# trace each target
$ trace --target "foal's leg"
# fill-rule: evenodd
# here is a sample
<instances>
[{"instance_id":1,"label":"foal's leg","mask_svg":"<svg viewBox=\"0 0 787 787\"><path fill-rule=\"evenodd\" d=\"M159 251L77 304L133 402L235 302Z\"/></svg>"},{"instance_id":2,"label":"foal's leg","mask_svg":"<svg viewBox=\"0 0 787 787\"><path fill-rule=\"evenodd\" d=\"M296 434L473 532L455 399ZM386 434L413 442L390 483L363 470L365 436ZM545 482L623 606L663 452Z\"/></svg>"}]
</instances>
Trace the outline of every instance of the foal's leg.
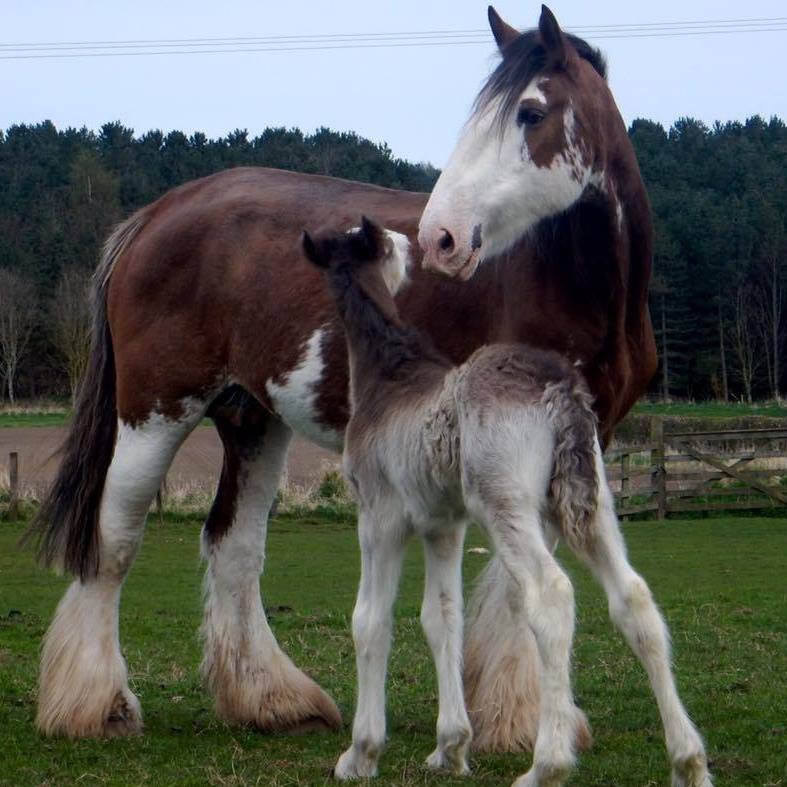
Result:
<instances>
[{"instance_id":1,"label":"foal's leg","mask_svg":"<svg viewBox=\"0 0 787 787\"><path fill-rule=\"evenodd\" d=\"M98 576L84 581L74 580L61 602L43 643L36 724L44 734L61 734L72 738L125 735L142 731L140 703L128 687L126 665L120 651L118 617L121 587L135 557L141 540L147 512L176 451L185 437L203 416L204 407L190 407L178 421L153 412L143 423L119 421L114 454L106 476L99 517L100 550Z\"/></svg>"},{"instance_id":2,"label":"foal's leg","mask_svg":"<svg viewBox=\"0 0 787 787\"><path fill-rule=\"evenodd\" d=\"M513 520L508 516L493 519L490 529L503 563L518 584L522 593L527 620L534 634L541 661L539 722L531 770L515 782L516 787L558 787L563 784L575 762L574 748L583 720L573 703L570 679L570 659L574 628L574 594L570 580L554 558L544 539L536 506L525 505L523 513Z\"/></svg>"},{"instance_id":3,"label":"foal's leg","mask_svg":"<svg viewBox=\"0 0 787 787\"><path fill-rule=\"evenodd\" d=\"M426 538L424 543L426 563L426 583L421 616L421 622L433 655L437 672L439 695L439 708L437 724L437 749L427 758L427 765L434 768L445 768L457 774L468 774L467 751L471 736L471 729L464 701L461 669L463 606L461 580L461 565L465 526L459 525L453 529Z\"/></svg>"},{"instance_id":4,"label":"foal's leg","mask_svg":"<svg viewBox=\"0 0 787 787\"><path fill-rule=\"evenodd\" d=\"M385 683L392 628L392 610L397 592L405 545L405 526L394 518L384 520L362 510L359 516L359 536L361 551L361 579L352 621L357 667L357 704L353 725L352 744L340 757L334 769L334 776L341 780L376 776L378 759L385 743L386 732L385 709Z\"/></svg>"},{"instance_id":5,"label":"foal's leg","mask_svg":"<svg viewBox=\"0 0 787 787\"><path fill-rule=\"evenodd\" d=\"M604 472L599 453L597 464L601 484L599 508L587 548L577 551L602 585L608 597L610 615L645 668L657 701L664 728L667 749L672 766L672 787L711 787L712 783L707 767L707 760L702 740L683 707L677 692L670 665L669 635L665 624L653 600L648 586L629 564L624 543L618 524L611 493L604 479Z\"/></svg>"},{"instance_id":6,"label":"foal's leg","mask_svg":"<svg viewBox=\"0 0 787 787\"><path fill-rule=\"evenodd\" d=\"M297 668L279 647L267 622L260 595L259 578L263 566L268 513L274 500L291 435L290 429L274 418L258 411L252 418L236 426L221 417L214 418L224 445L225 457L217 496L203 531L203 551L208 561L205 583L206 600L203 626L204 654L201 670L207 687L214 697L217 715L229 723L254 726L264 731L338 728L342 724L337 706L320 687Z\"/></svg>"}]
</instances>

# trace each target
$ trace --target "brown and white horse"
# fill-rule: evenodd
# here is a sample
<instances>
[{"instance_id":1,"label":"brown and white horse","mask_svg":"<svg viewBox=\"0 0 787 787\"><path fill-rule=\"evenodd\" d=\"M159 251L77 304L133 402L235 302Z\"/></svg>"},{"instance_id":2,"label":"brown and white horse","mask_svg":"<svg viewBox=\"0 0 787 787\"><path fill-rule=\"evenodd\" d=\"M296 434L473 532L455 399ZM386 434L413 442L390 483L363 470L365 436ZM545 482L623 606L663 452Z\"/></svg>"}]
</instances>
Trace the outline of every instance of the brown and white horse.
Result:
<instances>
[{"instance_id":1,"label":"brown and white horse","mask_svg":"<svg viewBox=\"0 0 787 787\"><path fill-rule=\"evenodd\" d=\"M77 737L134 733L142 728L141 707L129 687L117 629L120 591L140 544L147 510L176 451L190 431L206 416L214 420L225 450L218 491L201 536L207 567L203 675L222 719L267 730L340 726L340 715L334 702L283 653L267 623L259 593L267 520L292 430L339 450L348 416L348 373L344 336L322 276L299 257L300 228L351 227L365 211L409 238L416 258L419 218L423 261L396 303L404 319L422 328L450 360L459 363L485 342L518 341L557 351L581 366L590 386L604 439L642 392L655 371L656 355L646 299L652 251L650 210L631 145L605 80L603 58L586 43L563 33L546 9L537 30L519 34L490 11L492 29L502 54L431 197L317 176L254 168L238 168L182 185L132 216L109 238L96 276L93 352L58 476L41 510L42 557L76 575L46 635L42 654L37 723L42 732ZM468 629L468 697L477 740L485 748L512 748L533 743L537 713L533 666L538 658L532 636L487 647L483 614ZM505 616L506 604L485 607Z\"/></svg>"}]
</instances>

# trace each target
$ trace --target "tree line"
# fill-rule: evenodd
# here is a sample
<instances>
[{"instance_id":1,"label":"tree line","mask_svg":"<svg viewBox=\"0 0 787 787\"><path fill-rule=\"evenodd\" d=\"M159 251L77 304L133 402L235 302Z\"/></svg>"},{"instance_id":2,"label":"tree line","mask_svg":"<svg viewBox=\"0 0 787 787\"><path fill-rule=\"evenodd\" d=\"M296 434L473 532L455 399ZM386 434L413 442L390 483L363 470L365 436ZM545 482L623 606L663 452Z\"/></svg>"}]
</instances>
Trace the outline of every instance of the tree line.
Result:
<instances>
[{"instance_id":1,"label":"tree line","mask_svg":"<svg viewBox=\"0 0 787 787\"><path fill-rule=\"evenodd\" d=\"M84 294L103 241L115 223L180 183L230 167L256 165L338 176L416 191L430 191L439 173L433 166L396 159L387 145L323 128L307 135L296 129L270 128L252 139L241 129L214 140L200 133L150 131L140 136L120 123L106 123L97 133L84 128L59 130L49 121L34 125L17 125L0 134L0 378L4 398L73 394L84 367L89 317ZM778 398L785 385L784 347L787 330L783 313L787 238L787 130L782 120L754 117L743 123L717 124L710 128L692 119L679 120L668 130L648 120L635 120L630 131L654 210L657 240L650 305L662 364L652 392L661 397L737 399Z\"/></svg>"}]
</instances>

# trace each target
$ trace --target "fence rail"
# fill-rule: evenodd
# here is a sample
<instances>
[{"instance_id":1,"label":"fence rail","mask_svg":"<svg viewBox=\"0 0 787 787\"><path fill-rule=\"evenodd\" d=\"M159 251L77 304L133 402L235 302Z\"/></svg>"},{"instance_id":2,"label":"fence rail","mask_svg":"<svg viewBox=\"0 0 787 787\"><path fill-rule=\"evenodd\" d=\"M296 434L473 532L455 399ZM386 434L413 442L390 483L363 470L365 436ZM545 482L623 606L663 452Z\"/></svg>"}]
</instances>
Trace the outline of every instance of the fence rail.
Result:
<instances>
[{"instance_id":1,"label":"fence rail","mask_svg":"<svg viewBox=\"0 0 787 787\"><path fill-rule=\"evenodd\" d=\"M619 516L623 517L652 512L659 519L664 519L668 514L699 511L756 510L787 507L787 428L779 428L685 432L665 432L663 418L656 416L651 419L650 440L647 444L613 449L606 456L607 470L616 499Z\"/></svg>"},{"instance_id":2,"label":"fence rail","mask_svg":"<svg viewBox=\"0 0 787 787\"><path fill-rule=\"evenodd\" d=\"M673 513L754 510L787 507L787 429L755 429L688 432L666 432L662 417L654 416L651 421L649 442L635 447L614 447L605 456L607 472L616 499L618 514L623 517L652 513L659 520ZM8 455L8 478L9 490L7 518L18 518L20 499L19 457L16 451ZM162 503L159 495L157 502L160 517Z\"/></svg>"}]
</instances>

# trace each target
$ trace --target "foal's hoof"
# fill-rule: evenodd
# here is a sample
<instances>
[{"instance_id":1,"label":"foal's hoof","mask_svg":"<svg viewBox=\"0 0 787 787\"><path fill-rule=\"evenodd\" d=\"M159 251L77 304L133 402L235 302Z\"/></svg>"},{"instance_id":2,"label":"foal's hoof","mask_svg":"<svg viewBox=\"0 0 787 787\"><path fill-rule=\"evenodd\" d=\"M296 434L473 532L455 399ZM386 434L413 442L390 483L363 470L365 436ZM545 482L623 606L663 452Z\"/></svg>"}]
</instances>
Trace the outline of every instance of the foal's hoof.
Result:
<instances>
[{"instance_id":1,"label":"foal's hoof","mask_svg":"<svg viewBox=\"0 0 787 787\"><path fill-rule=\"evenodd\" d=\"M708 771L706 757L704 753L700 753L684 759L679 762L673 763L672 778L672 787L713 787L712 779Z\"/></svg>"},{"instance_id":2,"label":"foal's hoof","mask_svg":"<svg viewBox=\"0 0 787 787\"><path fill-rule=\"evenodd\" d=\"M433 770L438 770L447 771L458 776L462 776L470 774L470 769L466 761L464 753L460 753L455 750L453 752L444 750L438 748L428 756L425 762L426 767Z\"/></svg>"},{"instance_id":3,"label":"foal's hoof","mask_svg":"<svg viewBox=\"0 0 787 787\"><path fill-rule=\"evenodd\" d=\"M140 705L138 700L132 692L117 691L104 725L103 738L121 737L141 734L143 730L143 724Z\"/></svg>"},{"instance_id":4,"label":"foal's hoof","mask_svg":"<svg viewBox=\"0 0 787 787\"><path fill-rule=\"evenodd\" d=\"M344 781L365 778L372 778L377 776L377 763L376 759L361 755L351 745L340 757L333 771L333 777L337 780Z\"/></svg>"}]
</instances>

